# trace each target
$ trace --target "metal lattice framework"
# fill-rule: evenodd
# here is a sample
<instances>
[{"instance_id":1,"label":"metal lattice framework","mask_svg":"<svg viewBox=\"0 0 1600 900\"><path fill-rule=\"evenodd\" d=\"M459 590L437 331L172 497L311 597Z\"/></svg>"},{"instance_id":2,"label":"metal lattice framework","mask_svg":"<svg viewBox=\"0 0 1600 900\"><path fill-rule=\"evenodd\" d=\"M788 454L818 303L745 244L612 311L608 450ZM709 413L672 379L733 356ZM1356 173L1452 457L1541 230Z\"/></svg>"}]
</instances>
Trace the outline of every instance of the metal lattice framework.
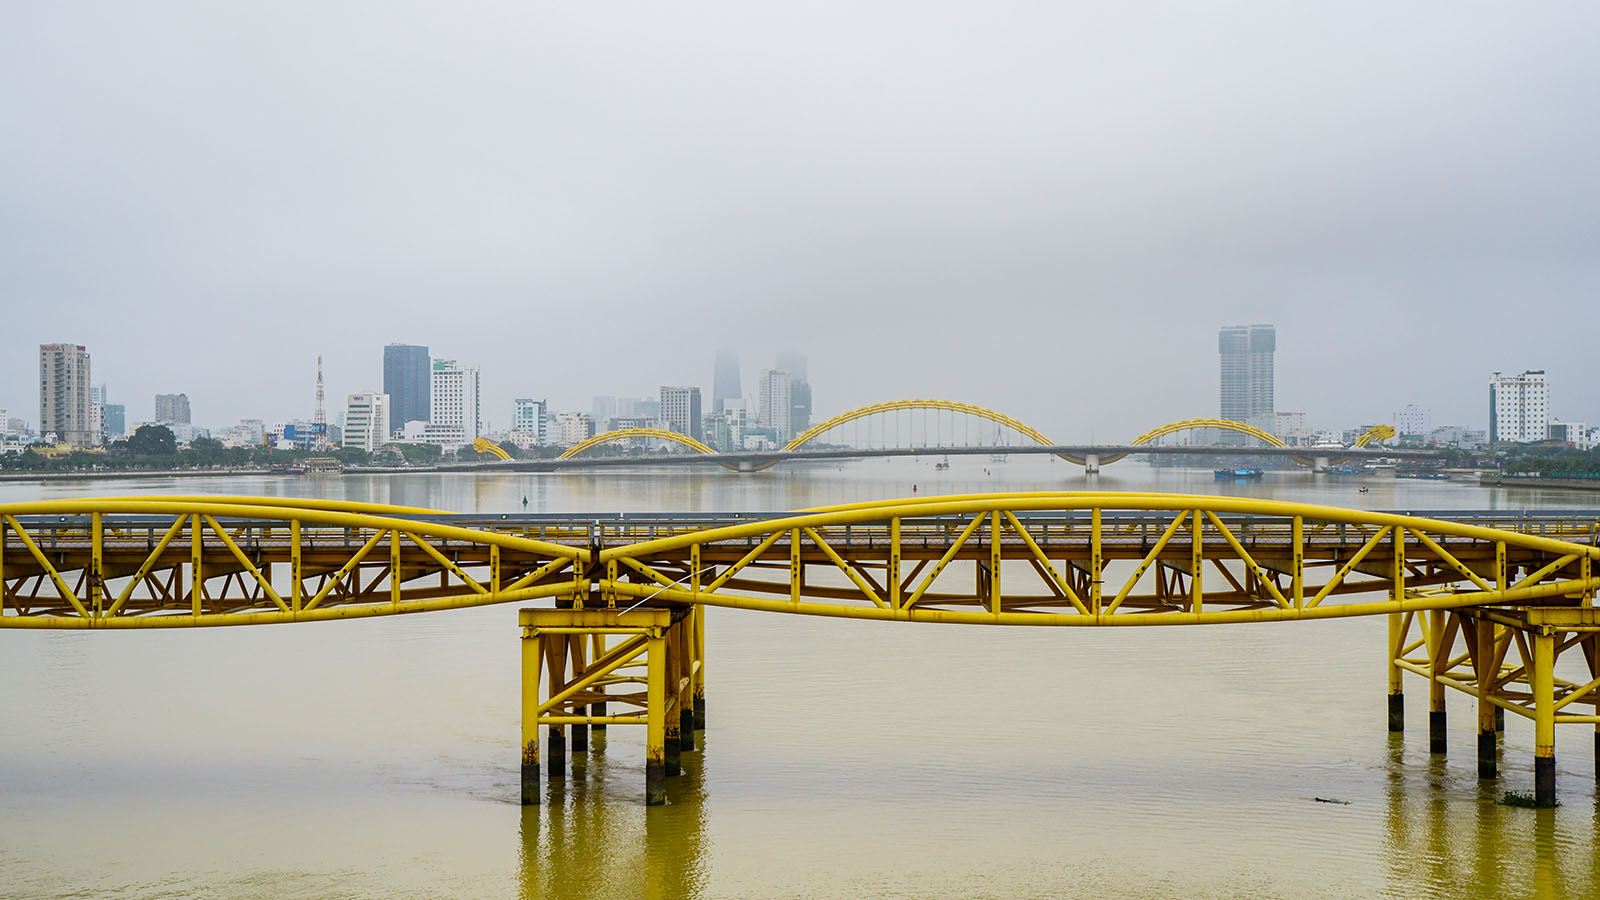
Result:
<instances>
[{"instance_id":1,"label":"metal lattice framework","mask_svg":"<svg viewBox=\"0 0 1600 900\"><path fill-rule=\"evenodd\" d=\"M778 613L907 622L1071 627L1230 624L1387 615L1391 729L1402 720L1401 677L1409 671L1430 682L1430 735L1443 748L1444 692L1453 688L1479 697L1480 771L1493 772L1497 709L1535 720L1537 802L1554 803L1554 725L1600 722L1600 612L1594 606L1600 525L1594 516L1465 515L1453 520L1242 498L1150 494L1026 493L944 497L852 504L771 517L688 515L464 517L402 507L320 501L217 497L114 498L0 505L0 627L102 629L251 625L404 614L498 603L550 603L520 612L524 644L523 799L538 801L540 728L549 733L552 774L565 762L567 728L581 751L590 727L637 724L647 727L647 800L664 800L663 781L704 722L704 609L716 606ZM1576 647L1590 664L1587 683L1556 677L1555 660Z\"/></svg>"},{"instance_id":2,"label":"metal lattice framework","mask_svg":"<svg viewBox=\"0 0 1600 900\"><path fill-rule=\"evenodd\" d=\"M558 459L569 459L574 458L592 448L608 443L650 438L672 442L702 454L716 455L716 450L693 437L669 430L652 428L628 428L615 430L596 435L573 446L560 455Z\"/></svg>"}]
</instances>

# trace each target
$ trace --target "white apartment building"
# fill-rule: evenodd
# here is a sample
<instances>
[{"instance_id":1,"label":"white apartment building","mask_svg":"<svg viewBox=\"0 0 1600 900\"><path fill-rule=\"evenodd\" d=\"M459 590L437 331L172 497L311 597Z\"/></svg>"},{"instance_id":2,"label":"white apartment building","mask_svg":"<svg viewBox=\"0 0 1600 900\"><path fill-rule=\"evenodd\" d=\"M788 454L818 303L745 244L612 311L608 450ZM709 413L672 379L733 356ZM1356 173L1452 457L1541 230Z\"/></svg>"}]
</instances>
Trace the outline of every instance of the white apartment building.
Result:
<instances>
[{"instance_id":1,"label":"white apartment building","mask_svg":"<svg viewBox=\"0 0 1600 900\"><path fill-rule=\"evenodd\" d=\"M479 371L477 367L459 365L455 360L435 359L431 363L430 384L430 421L424 432L424 440L451 449L470 444L480 436Z\"/></svg>"},{"instance_id":2,"label":"white apartment building","mask_svg":"<svg viewBox=\"0 0 1600 900\"><path fill-rule=\"evenodd\" d=\"M1394 426L1398 435L1403 436L1412 435L1426 437L1431 433L1431 410L1420 407L1415 404L1407 404L1404 409L1394 413Z\"/></svg>"},{"instance_id":3,"label":"white apartment building","mask_svg":"<svg viewBox=\"0 0 1600 900\"><path fill-rule=\"evenodd\" d=\"M389 394L369 390L348 395L342 435L342 447L359 449L369 453L375 452L383 446L391 432L391 399Z\"/></svg>"},{"instance_id":4,"label":"white apartment building","mask_svg":"<svg viewBox=\"0 0 1600 900\"><path fill-rule=\"evenodd\" d=\"M660 391L660 419L667 429L700 440L702 439L701 396L699 387L683 386L661 386Z\"/></svg>"},{"instance_id":5,"label":"white apartment building","mask_svg":"<svg viewBox=\"0 0 1600 900\"><path fill-rule=\"evenodd\" d=\"M770 369L761 371L758 387L758 427L774 429L781 444L793 438L792 423L791 378L787 370Z\"/></svg>"},{"instance_id":6,"label":"white apartment building","mask_svg":"<svg viewBox=\"0 0 1600 900\"><path fill-rule=\"evenodd\" d=\"M1493 373L1490 381L1489 439L1492 443L1507 442L1526 443L1548 440L1550 419L1546 373L1542 370L1529 370L1513 376L1504 376L1499 372Z\"/></svg>"}]
</instances>

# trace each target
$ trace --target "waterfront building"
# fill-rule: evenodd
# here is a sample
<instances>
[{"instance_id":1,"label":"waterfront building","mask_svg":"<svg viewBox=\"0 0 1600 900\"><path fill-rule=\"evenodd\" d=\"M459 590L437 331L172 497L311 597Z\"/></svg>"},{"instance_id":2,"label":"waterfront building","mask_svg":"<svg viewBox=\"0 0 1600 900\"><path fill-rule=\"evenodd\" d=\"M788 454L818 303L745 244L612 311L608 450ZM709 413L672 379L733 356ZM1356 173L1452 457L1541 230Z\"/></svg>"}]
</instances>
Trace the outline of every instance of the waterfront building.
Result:
<instances>
[{"instance_id":1,"label":"waterfront building","mask_svg":"<svg viewBox=\"0 0 1600 900\"><path fill-rule=\"evenodd\" d=\"M661 386L660 391L660 419L667 429L700 440L702 435L701 408L701 395L699 387L687 386Z\"/></svg>"},{"instance_id":2,"label":"waterfront building","mask_svg":"<svg viewBox=\"0 0 1600 900\"><path fill-rule=\"evenodd\" d=\"M1398 435L1402 438L1413 436L1424 438L1431 433L1431 410L1412 404L1407 404L1404 409L1394 413L1394 426Z\"/></svg>"},{"instance_id":3,"label":"waterfront building","mask_svg":"<svg viewBox=\"0 0 1600 900\"><path fill-rule=\"evenodd\" d=\"M429 417L423 440L451 449L470 444L480 436L480 380L478 367L459 365L456 360L436 359L431 362Z\"/></svg>"},{"instance_id":4,"label":"waterfront building","mask_svg":"<svg viewBox=\"0 0 1600 900\"><path fill-rule=\"evenodd\" d=\"M1548 385L1545 370L1529 370L1513 376L1505 376L1498 372L1492 373L1490 382L1489 439L1491 443L1513 442L1518 443L1540 442L1549 439L1549 423Z\"/></svg>"},{"instance_id":5,"label":"waterfront building","mask_svg":"<svg viewBox=\"0 0 1600 900\"><path fill-rule=\"evenodd\" d=\"M390 420L392 428L398 431L409 421L429 421L431 417L431 368L429 348L425 346L392 343L385 346L383 365L383 392L390 397Z\"/></svg>"},{"instance_id":6,"label":"waterfront building","mask_svg":"<svg viewBox=\"0 0 1600 900\"><path fill-rule=\"evenodd\" d=\"M1592 448L1589 426L1582 422L1571 422L1560 420L1551 420L1549 424L1549 440L1562 443L1574 449L1586 451Z\"/></svg>"},{"instance_id":7,"label":"waterfront building","mask_svg":"<svg viewBox=\"0 0 1600 900\"><path fill-rule=\"evenodd\" d=\"M781 369L770 369L762 371L758 387L758 427L773 431L773 440L778 443L785 442L793 436L792 419L793 412L790 373Z\"/></svg>"},{"instance_id":8,"label":"waterfront building","mask_svg":"<svg viewBox=\"0 0 1600 900\"><path fill-rule=\"evenodd\" d=\"M739 360L737 353L734 349L725 349L718 352L715 362L713 385L713 399L712 412L721 413L730 402L742 402Z\"/></svg>"},{"instance_id":9,"label":"waterfront building","mask_svg":"<svg viewBox=\"0 0 1600 900\"><path fill-rule=\"evenodd\" d=\"M54 434L57 441L75 448L88 448L97 443L97 430L91 417L90 400L91 366L90 355L84 345L58 343L40 345L40 434Z\"/></svg>"},{"instance_id":10,"label":"waterfront building","mask_svg":"<svg viewBox=\"0 0 1600 900\"><path fill-rule=\"evenodd\" d=\"M156 394L154 404L154 420L161 423L176 424L191 424L191 412L189 399L185 393L177 394Z\"/></svg>"},{"instance_id":11,"label":"waterfront building","mask_svg":"<svg viewBox=\"0 0 1600 900\"><path fill-rule=\"evenodd\" d=\"M1243 423L1268 431L1275 427L1275 393L1274 380L1275 328L1271 325L1256 325L1222 327L1219 332L1220 376L1220 418ZM1224 432L1221 437L1224 443L1244 443L1247 437L1231 432Z\"/></svg>"},{"instance_id":12,"label":"waterfront building","mask_svg":"<svg viewBox=\"0 0 1600 900\"><path fill-rule=\"evenodd\" d=\"M388 441L392 433L390 418L392 398L387 394L375 391L365 391L348 395L341 438L341 447L359 449L369 453L376 452Z\"/></svg>"},{"instance_id":13,"label":"waterfront building","mask_svg":"<svg viewBox=\"0 0 1600 900\"><path fill-rule=\"evenodd\" d=\"M587 413L563 412L556 414L556 430L559 436L559 445L570 447L596 435L594 418Z\"/></svg>"}]
</instances>

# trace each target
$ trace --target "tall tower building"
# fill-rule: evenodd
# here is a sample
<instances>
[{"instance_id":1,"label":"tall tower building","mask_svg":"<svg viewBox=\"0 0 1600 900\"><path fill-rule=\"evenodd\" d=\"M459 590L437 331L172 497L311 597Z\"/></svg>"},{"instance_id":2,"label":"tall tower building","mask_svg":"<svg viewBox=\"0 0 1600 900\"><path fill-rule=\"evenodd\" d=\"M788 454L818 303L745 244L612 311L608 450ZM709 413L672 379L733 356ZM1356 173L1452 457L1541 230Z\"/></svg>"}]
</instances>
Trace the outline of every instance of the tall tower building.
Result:
<instances>
[{"instance_id":1,"label":"tall tower building","mask_svg":"<svg viewBox=\"0 0 1600 900\"><path fill-rule=\"evenodd\" d=\"M1259 325L1223 327L1219 332L1220 372L1220 418L1248 424L1269 432L1276 428L1274 381L1275 328L1271 325ZM1222 435L1225 441L1241 443L1245 440L1243 436L1229 432Z\"/></svg>"},{"instance_id":2,"label":"tall tower building","mask_svg":"<svg viewBox=\"0 0 1600 900\"><path fill-rule=\"evenodd\" d=\"M431 388L429 347L401 344L388 344L384 350L383 379L383 392L390 396L390 420L393 428L399 429L411 421L429 421L431 417Z\"/></svg>"},{"instance_id":3,"label":"tall tower building","mask_svg":"<svg viewBox=\"0 0 1600 900\"><path fill-rule=\"evenodd\" d=\"M1513 376L1504 376L1498 372L1492 373L1490 386L1489 437L1491 443L1510 442L1524 443L1543 441L1549 438L1550 421L1546 373L1542 370L1529 370Z\"/></svg>"},{"instance_id":4,"label":"tall tower building","mask_svg":"<svg viewBox=\"0 0 1600 900\"><path fill-rule=\"evenodd\" d=\"M736 351L725 348L716 355L713 385L713 412L721 414L727 401L742 401L739 360Z\"/></svg>"},{"instance_id":5,"label":"tall tower building","mask_svg":"<svg viewBox=\"0 0 1600 900\"><path fill-rule=\"evenodd\" d=\"M792 351L780 354L777 359L777 368L790 373L791 414L791 426L794 432L798 433L810 427L812 410L811 386L809 385L807 358L804 354Z\"/></svg>"},{"instance_id":6,"label":"tall tower building","mask_svg":"<svg viewBox=\"0 0 1600 900\"><path fill-rule=\"evenodd\" d=\"M702 426L700 387L682 386L661 386L660 391L660 416L670 430L701 440L703 431Z\"/></svg>"},{"instance_id":7,"label":"tall tower building","mask_svg":"<svg viewBox=\"0 0 1600 900\"><path fill-rule=\"evenodd\" d=\"M91 376L90 355L84 345L58 344L40 344L40 436L54 433L59 441L81 449L95 445L97 428L91 416L90 391Z\"/></svg>"},{"instance_id":8,"label":"tall tower building","mask_svg":"<svg viewBox=\"0 0 1600 900\"><path fill-rule=\"evenodd\" d=\"M431 362L430 395L431 416L425 433L427 441L451 447L470 444L480 436L479 370L475 367L459 365L455 360L439 359Z\"/></svg>"},{"instance_id":9,"label":"tall tower building","mask_svg":"<svg viewBox=\"0 0 1600 900\"><path fill-rule=\"evenodd\" d=\"M779 442L786 442L794 436L792 413L791 376L786 370L770 369L761 373L758 398L759 426L775 430Z\"/></svg>"}]
</instances>

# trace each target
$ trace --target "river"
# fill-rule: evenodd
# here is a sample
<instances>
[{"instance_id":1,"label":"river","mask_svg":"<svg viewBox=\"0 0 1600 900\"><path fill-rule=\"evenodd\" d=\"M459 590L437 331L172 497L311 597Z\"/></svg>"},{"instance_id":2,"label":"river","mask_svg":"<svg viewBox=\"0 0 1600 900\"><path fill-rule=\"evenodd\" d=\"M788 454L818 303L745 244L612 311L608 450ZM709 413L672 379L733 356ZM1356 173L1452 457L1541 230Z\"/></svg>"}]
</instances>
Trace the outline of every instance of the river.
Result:
<instances>
[{"instance_id":1,"label":"river","mask_svg":"<svg viewBox=\"0 0 1600 900\"><path fill-rule=\"evenodd\" d=\"M1578 725L1557 729L1558 809L1530 810L1497 805L1501 791L1532 789L1532 723L1510 716L1499 782L1478 781L1471 701L1452 693L1449 756L1428 755L1425 689L1409 680L1406 735L1385 731L1384 619L1158 629L1007 629L816 619L714 609L708 613L708 729L660 808L643 806L643 730L614 727L538 808L518 805L518 646L515 608L508 605L396 618L268 627L93 633L0 630L0 898L484 897L613 898L1418 897L1600 895L1600 828L1590 732ZM928 458L785 468L754 474L686 470L0 483L0 501L181 492L315 496L470 511L635 511L777 510L900 496L1013 490L1149 490L1250 495L1380 509L1596 507L1600 494L1271 472L1260 483L1216 483L1209 472L1120 463L1092 479L1061 461L1017 456L1003 462L961 457L939 472Z\"/></svg>"}]
</instances>

